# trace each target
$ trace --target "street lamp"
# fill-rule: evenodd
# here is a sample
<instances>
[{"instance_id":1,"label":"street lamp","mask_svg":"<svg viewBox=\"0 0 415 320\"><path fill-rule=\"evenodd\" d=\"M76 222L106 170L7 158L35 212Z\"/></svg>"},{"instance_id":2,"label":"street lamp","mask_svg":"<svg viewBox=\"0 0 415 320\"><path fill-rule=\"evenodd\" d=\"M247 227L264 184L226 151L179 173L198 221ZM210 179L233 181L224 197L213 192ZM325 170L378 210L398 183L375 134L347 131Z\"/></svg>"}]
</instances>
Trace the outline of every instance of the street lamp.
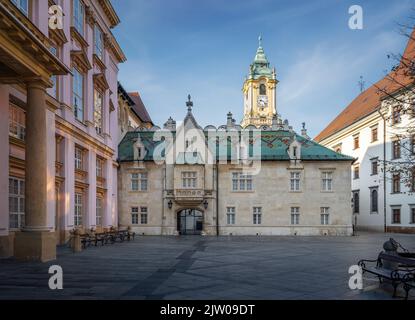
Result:
<instances>
[{"instance_id":1,"label":"street lamp","mask_svg":"<svg viewBox=\"0 0 415 320\"><path fill-rule=\"evenodd\" d=\"M172 209L173 204L172 200L169 200L168 204L168 208L171 209Z\"/></svg>"},{"instance_id":2,"label":"street lamp","mask_svg":"<svg viewBox=\"0 0 415 320\"><path fill-rule=\"evenodd\" d=\"M208 201L206 200L204 200L203 205L206 210L208 207Z\"/></svg>"}]
</instances>

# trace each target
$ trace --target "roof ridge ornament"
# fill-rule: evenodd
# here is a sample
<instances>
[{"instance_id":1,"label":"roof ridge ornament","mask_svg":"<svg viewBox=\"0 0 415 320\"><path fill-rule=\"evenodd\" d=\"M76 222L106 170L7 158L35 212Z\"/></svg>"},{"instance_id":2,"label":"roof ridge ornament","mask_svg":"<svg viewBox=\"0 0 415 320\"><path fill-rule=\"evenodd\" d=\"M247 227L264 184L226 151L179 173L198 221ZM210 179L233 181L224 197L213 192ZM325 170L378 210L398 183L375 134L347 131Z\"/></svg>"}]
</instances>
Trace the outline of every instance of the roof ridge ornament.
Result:
<instances>
[{"instance_id":1,"label":"roof ridge ornament","mask_svg":"<svg viewBox=\"0 0 415 320\"><path fill-rule=\"evenodd\" d=\"M187 109L188 107L188 112L190 113L192 111L193 103L191 99L191 95L189 93L188 97L188 101L186 103Z\"/></svg>"},{"instance_id":2,"label":"roof ridge ornament","mask_svg":"<svg viewBox=\"0 0 415 320\"><path fill-rule=\"evenodd\" d=\"M258 38L259 43L259 47L262 47L262 35L260 34Z\"/></svg>"}]
</instances>

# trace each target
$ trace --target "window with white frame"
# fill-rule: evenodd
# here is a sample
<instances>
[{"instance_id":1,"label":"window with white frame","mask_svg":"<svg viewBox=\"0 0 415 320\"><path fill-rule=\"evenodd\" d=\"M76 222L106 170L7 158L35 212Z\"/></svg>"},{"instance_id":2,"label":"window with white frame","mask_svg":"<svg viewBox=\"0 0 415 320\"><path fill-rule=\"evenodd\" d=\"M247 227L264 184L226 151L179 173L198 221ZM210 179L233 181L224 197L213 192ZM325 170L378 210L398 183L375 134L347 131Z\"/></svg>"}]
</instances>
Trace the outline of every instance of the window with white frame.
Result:
<instances>
[{"instance_id":1,"label":"window with white frame","mask_svg":"<svg viewBox=\"0 0 415 320\"><path fill-rule=\"evenodd\" d=\"M182 179L182 187L186 189L195 189L197 186L197 172L183 172L181 173Z\"/></svg>"},{"instance_id":2,"label":"window with white frame","mask_svg":"<svg viewBox=\"0 0 415 320\"><path fill-rule=\"evenodd\" d=\"M74 226L77 227L82 226L83 221L83 197L81 193L75 193L75 203L74 222Z\"/></svg>"},{"instance_id":3,"label":"window with white frame","mask_svg":"<svg viewBox=\"0 0 415 320\"><path fill-rule=\"evenodd\" d=\"M260 225L262 222L262 208L260 207L254 207L253 210L253 224L256 225Z\"/></svg>"},{"instance_id":4,"label":"window with white frame","mask_svg":"<svg viewBox=\"0 0 415 320\"><path fill-rule=\"evenodd\" d=\"M83 150L80 148L79 147L75 147L75 169L79 170L83 170Z\"/></svg>"},{"instance_id":5,"label":"window with white frame","mask_svg":"<svg viewBox=\"0 0 415 320\"><path fill-rule=\"evenodd\" d=\"M82 35L84 35L84 30L85 12L85 8L84 3L80 0L73 0L73 25L78 32Z\"/></svg>"},{"instance_id":6,"label":"window with white frame","mask_svg":"<svg viewBox=\"0 0 415 320\"><path fill-rule=\"evenodd\" d=\"M103 199L101 197L97 197L96 200L96 226L102 226L102 219L103 203Z\"/></svg>"},{"instance_id":7,"label":"window with white frame","mask_svg":"<svg viewBox=\"0 0 415 320\"><path fill-rule=\"evenodd\" d=\"M140 220L141 224L148 224L148 208L146 207L141 207L140 210Z\"/></svg>"},{"instance_id":8,"label":"window with white frame","mask_svg":"<svg viewBox=\"0 0 415 320\"><path fill-rule=\"evenodd\" d=\"M138 220L139 208L137 207L132 207L131 210L131 221L133 225L137 225L138 224Z\"/></svg>"},{"instance_id":9,"label":"window with white frame","mask_svg":"<svg viewBox=\"0 0 415 320\"><path fill-rule=\"evenodd\" d=\"M10 221L9 223L10 229L19 229L23 227L25 222L25 183L23 179L13 178L15 177L9 177L9 215Z\"/></svg>"},{"instance_id":10,"label":"window with white frame","mask_svg":"<svg viewBox=\"0 0 415 320\"><path fill-rule=\"evenodd\" d=\"M147 191L148 187L148 175L146 172L142 172L140 173L132 173L131 178L131 185L132 191Z\"/></svg>"},{"instance_id":11,"label":"window with white frame","mask_svg":"<svg viewBox=\"0 0 415 320\"><path fill-rule=\"evenodd\" d=\"M410 207L411 219L411 224L415 224L415 205L411 205Z\"/></svg>"},{"instance_id":12,"label":"window with white frame","mask_svg":"<svg viewBox=\"0 0 415 320\"><path fill-rule=\"evenodd\" d=\"M321 225L329 225L329 208L327 207L322 207L321 210Z\"/></svg>"},{"instance_id":13,"label":"window with white frame","mask_svg":"<svg viewBox=\"0 0 415 320\"><path fill-rule=\"evenodd\" d=\"M291 207L291 224L294 225L299 225L300 215L300 208L298 207Z\"/></svg>"},{"instance_id":14,"label":"window with white frame","mask_svg":"<svg viewBox=\"0 0 415 320\"><path fill-rule=\"evenodd\" d=\"M290 175L290 191L300 191L300 180L301 176L300 172L291 172Z\"/></svg>"},{"instance_id":15,"label":"window with white frame","mask_svg":"<svg viewBox=\"0 0 415 320\"><path fill-rule=\"evenodd\" d=\"M235 207L227 207L227 224L230 225L234 225L235 223L236 210Z\"/></svg>"},{"instance_id":16,"label":"window with white frame","mask_svg":"<svg viewBox=\"0 0 415 320\"><path fill-rule=\"evenodd\" d=\"M80 121L83 122L84 118L84 76L75 68L73 68L72 85L72 91L73 107L75 118Z\"/></svg>"},{"instance_id":17,"label":"window with white frame","mask_svg":"<svg viewBox=\"0 0 415 320\"><path fill-rule=\"evenodd\" d=\"M24 15L28 16L29 14L29 0L12 0L13 3L22 11Z\"/></svg>"},{"instance_id":18,"label":"window with white frame","mask_svg":"<svg viewBox=\"0 0 415 320\"><path fill-rule=\"evenodd\" d=\"M322 191L332 191L333 189L333 172L327 171L323 172L322 173Z\"/></svg>"},{"instance_id":19,"label":"window with white frame","mask_svg":"<svg viewBox=\"0 0 415 320\"><path fill-rule=\"evenodd\" d=\"M232 190L235 191L252 191L253 189L253 184L252 175L250 174L245 174L241 172L235 172L233 173L232 174Z\"/></svg>"},{"instance_id":20,"label":"window with white frame","mask_svg":"<svg viewBox=\"0 0 415 320\"><path fill-rule=\"evenodd\" d=\"M103 34L101 28L97 25L95 25L94 30L94 52L102 61L103 59Z\"/></svg>"},{"instance_id":21,"label":"window with white frame","mask_svg":"<svg viewBox=\"0 0 415 320\"><path fill-rule=\"evenodd\" d=\"M102 116L103 112L102 113L103 107L103 96L101 92L96 89L94 91L94 124L96 131L98 134L102 134L103 132L102 126L103 122Z\"/></svg>"},{"instance_id":22,"label":"window with white frame","mask_svg":"<svg viewBox=\"0 0 415 320\"><path fill-rule=\"evenodd\" d=\"M20 108L13 105L10 105L9 110L9 135L21 140L25 140L25 136L26 132L25 125L26 123L25 114L24 110Z\"/></svg>"}]
</instances>

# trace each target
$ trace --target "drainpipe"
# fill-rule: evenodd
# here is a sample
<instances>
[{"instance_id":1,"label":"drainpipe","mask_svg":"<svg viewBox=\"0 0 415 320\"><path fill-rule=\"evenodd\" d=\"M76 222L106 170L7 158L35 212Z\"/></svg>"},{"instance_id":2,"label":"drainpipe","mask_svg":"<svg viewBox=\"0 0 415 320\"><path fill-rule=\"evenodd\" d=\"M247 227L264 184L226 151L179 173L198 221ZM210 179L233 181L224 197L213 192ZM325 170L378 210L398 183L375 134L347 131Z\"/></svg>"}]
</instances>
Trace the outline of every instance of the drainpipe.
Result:
<instances>
[{"instance_id":1,"label":"drainpipe","mask_svg":"<svg viewBox=\"0 0 415 320\"><path fill-rule=\"evenodd\" d=\"M219 235L219 165L217 162L216 167L216 228L217 238Z\"/></svg>"},{"instance_id":2,"label":"drainpipe","mask_svg":"<svg viewBox=\"0 0 415 320\"><path fill-rule=\"evenodd\" d=\"M384 231L386 234L387 230L387 211L386 207L387 203L386 198L387 193L386 190L386 144L386 120L384 116L381 112L379 108L377 111L379 113L383 120L383 167L384 177L383 175L384 191L383 199L384 205L383 204L384 218Z\"/></svg>"}]
</instances>

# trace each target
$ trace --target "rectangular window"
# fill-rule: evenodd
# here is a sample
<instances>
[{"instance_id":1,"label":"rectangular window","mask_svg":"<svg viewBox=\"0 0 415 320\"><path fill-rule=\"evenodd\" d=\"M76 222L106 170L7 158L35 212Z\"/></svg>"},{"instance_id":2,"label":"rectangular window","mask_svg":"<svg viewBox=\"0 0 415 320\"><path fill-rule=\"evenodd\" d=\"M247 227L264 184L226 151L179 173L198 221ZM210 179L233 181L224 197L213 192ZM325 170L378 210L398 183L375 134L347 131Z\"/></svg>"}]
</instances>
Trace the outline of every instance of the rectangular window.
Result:
<instances>
[{"instance_id":1,"label":"rectangular window","mask_svg":"<svg viewBox=\"0 0 415 320\"><path fill-rule=\"evenodd\" d=\"M290 183L290 191L300 191L300 172L291 172Z\"/></svg>"},{"instance_id":2,"label":"rectangular window","mask_svg":"<svg viewBox=\"0 0 415 320\"><path fill-rule=\"evenodd\" d=\"M256 225L260 225L262 222L262 208L260 207L254 207L253 210L253 224Z\"/></svg>"},{"instance_id":3,"label":"rectangular window","mask_svg":"<svg viewBox=\"0 0 415 320\"><path fill-rule=\"evenodd\" d=\"M241 172L234 172L236 173L232 173L232 190L235 191L252 191L253 189L252 175L248 174L244 174Z\"/></svg>"},{"instance_id":4,"label":"rectangular window","mask_svg":"<svg viewBox=\"0 0 415 320\"><path fill-rule=\"evenodd\" d=\"M392 192L395 193L400 193L401 189L400 174L394 174L392 180Z\"/></svg>"},{"instance_id":5,"label":"rectangular window","mask_svg":"<svg viewBox=\"0 0 415 320\"><path fill-rule=\"evenodd\" d=\"M401 156L401 145L400 140L394 140L392 143L392 155L393 159L399 159Z\"/></svg>"},{"instance_id":6,"label":"rectangular window","mask_svg":"<svg viewBox=\"0 0 415 320\"><path fill-rule=\"evenodd\" d=\"M97 158L96 161L96 176L102 178L103 176L103 172L104 160L100 158Z\"/></svg>"},{"instance_id":7,"label":"rectangular window","mask_svg":"<svg viewBox=\"0 0 415 320\"><path fill-rule=\"evenodd\" d=\"M415 156L415 134L411 136L410 150L413 156L414 154Z\"/></svg>"},{"instance_id":8,"label":"rectangular window","mask_svg":"<svg viewBox=\"0 0 415 320\"><path fill-rule=\"evenodd\" d=\"M234 225L235 223L235 218L236 212L235 207L227 207L227 224L230 225Z\"/></svg>"},{"instance_id":9,"label":"rectangular window","mask_svg":"<svg viewBox=\"0 0 415 320\"><path fill-rule=\"evenodd\" d=\"M28 4L29 0L12 0L13 3L22 11L25 16L28 16L29 12L29 6Z\"/></svg>"},{"instance_id":10,"label":"rectangular window","mask_svg":"<svg viewBox=\"0 0 415 320\"><path fill-rule=\"evenodd\" d=\"M103 133L102 126L102 117L103 111L102 113L103 103L103 97L102 93L95 89L94 92L94 124L96 131L99 135Z\"/></svg>"},{"instance_id":11,"label":"rectangular window","mask_svg":"<svg viewBox=\"0 0 415 320\"><path fill-rule=\"evenodd\" d=\"M148 187L148 174L145 172L141 172L143 173L132 173L131 180L132 191L147 191Z\"/></svg>"},{"instance_id":12,"label":"rectangular window","mask_svg":"<svg viewBox=\"0 0 415 320\"><path fill-rule=\"evenodd\" d=\"M75 147L75 169L79 170L83 170L83 150L81 148Z\"/></svg>"},{"instance_id":13,"label":"rectangular window","mask_svg":"<svg viewBox=\"0 0 415 320\"><path fill-rule=\"evenodd\" d=\"M83 2L80 0L73 0L73 25L76 29L81 35L84 35L84 16L85 10Z\"/></svg>"},{"instance_id":14,"label":"rectangular window","mask_svg":"<svg viewBox=\"0 0 415 320\"><path fill-rule=\"evenodd\" d=\"M360 168L359 166L355 166L353 169L353 178L356 180L360 178Z\"/></svg>"},{"instance_id":15,"label":"rectangular window","mask_svg":"<svg viewBox=\"0 0 415 320\"><path fill-rule=\"evenodd\" d=\"M360 141L359 136L354 136L354 149L358 149L360 146Z\"/></svg>"},{"instance_id":16,"label":"rectangular window","mask_svg":"<svg viewBox=\"0 0 415 320\"><path fill-rule=\"evenodd\" d=\"M333 173L331 172L322 172L322 191L332 191L333 189Z\"/></svg>"},{"instance_id":17,"label":"rectangular window","mask_svg":"<svg viewBox=\"0 0 415 320\"><path fill-rule=\"evenodd\" d=\"M329 225L329 208L327 207L322 207L321 210L321 225Z\"/></svg>"},{"instance_id":18,"label":"rectangular window","mask_svg":"<svg viewBox=\"0 0 415 320\"><path fill-rule=\"evenodd\" d=\"M132 207L131 210L131 220L133 225L137 225L138 223L138 216L139 208L137 207Z\"/></svg>"},{"instance_id":19,"label":"rectangular window","mask_svg":"<svg viewBox=\"0 0 415 320\"><path fill-rule=\"evenodd\" d=\"M292 207L291 210L291 224L294 225L299 225L300 215L300 208L298 207Z\"/></svg>"},{"instance_id":20,"label":"rectangular window","mask_svg":"<svg viewBox=\"0 0 415 320\"><path fill-rule=\"evenodd\" d=\"M197 172L182 172L182 187L186 189L196 189L197 185Z\"/></svg>"},{"instance_id":21,"label":"rectangular window","mask_svg":"<svg viewBox=\"0 0 415 320\"><path fill-rule=\"evenodd\" d=\"M392 223L395 224L400 224L401 222L401 209L399 208L392 208Z\"/></svg>"},{"instance_id":22,"label":"rectangular window","mask_svg":"<svg viewBox=\"0 0 415 320\"><path fill-rule=\"evenodd\" d=\"M24 110L18 107L11 105L10 104L9 111L9 135L21 140L25 140L25 125L26 123L25 114Z\"/></svg>"},{"instance_id":23,"label":"rectangular window","mask_svg":"<svg viewBox=\"0 0 415 320\"><path fill-rule=\"evenodd\" d=\"M102 203L103 202L102 198L98 197L96 199L96 226L102 226L102 212L103 208Z\"/></svg>"},{"instance_id":24,"label":"rectangular window","mask_svg":"<svg viewBox=\"0 0 415 320\"><path fill-rule=\"evenodd\" d=\"M10 221L9 223L10 229L19 229L24 227L25 221L25 184L24 180L16 178L9 178L9 215Z\"/></svg>"},{"instance_id":25,"label":"rectangular window","mask_svg":"<svg viewBox=\"0 0 415 320\"><path fill-rule=\"evenodd\" d=\"M148 211L147 207L141 207L140 209L141 213L140 211L140 216L141 224L148 224Z\"/></svg>"},{"instance_id":26,"label":"rectangular window","mask_svg":"<svg viewBox=\"0 0 415 320\"><path fill-rule=\"evenodd\" d=\"M376 127L372 128L371 132L371 136L372 140L371 141L372 143L378 141L378 129L379 128Z\"/></svg>"},{"instance_id":27,"label":"rectangular window","mask_svg":"<svg viewBox=\"0 0 415 320\"><path fill-rule=\"evenodd\" d=\"M103 36L101 28L99 26L95 25L94 32L94 52L102 61L103 59Z\"/></svg>"},{"instance_id":28,"label":"rectangular window","mask_svg":"<svg viewBox=\"0 0 415 320\"><path fill-rule=\"evenodd\" d=\"M84 76L75 68L73 68L72 85L72 89L73 107L75 118L80 121L83 122L84 118Z\"/></svg>"},{"instance_id":29,"label":"rectangular window","mask_svg":"<svg viewBox=\"0 0 415 320\"><path fill-rule=\"evenodd\" d=\"M82 194L78 193L75 193L75 203L74 222L74 226L77 227L82 226L83 207L83 199Z\"/></svg>"},{"instance_id":30,"label":"rectangular window","mask_svg":"<svg viewBox=\"0 0 415 320\"><path fill-rule=\"evenodd\" d=\"M411 216L411 223L414 224L415 224L415 206L413 206L410 208Z\"/></svg>"},{"instance_id":31,"label":"rectangular window","mask_svg":"<svg viewBox=\"0 0 415 320\"><path fill-rule=\"evenodd\" d=\"M374 159L372 160L371 161L371 175L378 175L378 159Z\"/></svg>"},{"instance_id":32,"label":"rectangular window","mask_svg":"<svg viewBox=\"0 0 415 320\"><path fill-rule=\"evenodd\" d=\"M395 107L393 107L392 112L392 118L393 124L399 124L401 121L401 107L397 106Z\"/></svg>"}]
</instances>

